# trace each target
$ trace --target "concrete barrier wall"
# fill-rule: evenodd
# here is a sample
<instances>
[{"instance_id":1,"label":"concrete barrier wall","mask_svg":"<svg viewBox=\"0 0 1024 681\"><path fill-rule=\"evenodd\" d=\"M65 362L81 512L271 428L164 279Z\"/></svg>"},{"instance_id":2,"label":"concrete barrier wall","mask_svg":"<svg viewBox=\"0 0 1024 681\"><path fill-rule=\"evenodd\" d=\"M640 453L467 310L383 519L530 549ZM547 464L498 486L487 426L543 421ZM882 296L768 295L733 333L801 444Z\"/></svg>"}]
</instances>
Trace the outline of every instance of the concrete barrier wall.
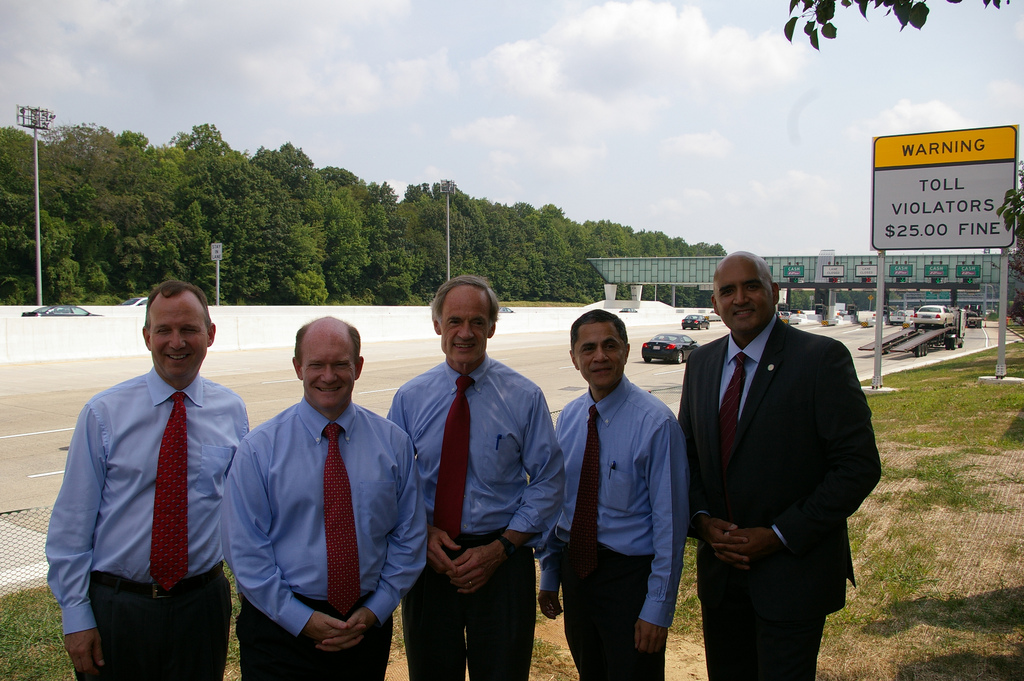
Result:
<instances>
[{"instance_id":1,"label":"concrete barrier wall","mask_svg":"<svg viewBox=\"0 0 1024 681\"><path fill-rule=\"evenodd\" d=\"M88 306L89 311L102 316L63 318L20 317L22 311L33 310L34 306L0 306L0 365L139 356L148 354L141 332L145 313L145 307ZM212 352L291 347L298 327L309 321L322 316L335 316L357 326L364 342L435 338L429 307L285 306L211 306L211 317L218 328ZM499 315L498 328L501 333L568 331L572 323L584 310L607 305L598 303L587 307L524 307ZM677 310L660 303L643 302L636 305L640 311L621 315L627 327L669 325L676 329L686 310Z\"/></svg>"}]
</instances>

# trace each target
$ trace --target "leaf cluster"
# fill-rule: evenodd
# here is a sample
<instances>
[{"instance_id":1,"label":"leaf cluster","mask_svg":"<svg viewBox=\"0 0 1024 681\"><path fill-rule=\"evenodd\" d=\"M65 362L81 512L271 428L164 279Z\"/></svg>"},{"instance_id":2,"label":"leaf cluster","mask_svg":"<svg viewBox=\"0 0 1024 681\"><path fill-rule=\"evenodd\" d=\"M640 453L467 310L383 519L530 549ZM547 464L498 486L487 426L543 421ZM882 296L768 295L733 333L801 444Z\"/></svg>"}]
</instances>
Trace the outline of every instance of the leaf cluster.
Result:
<instances>
[{"instance_id":1,"label":"leaf cluster","mask_svg":"<svg viewBox=\"0 0 1024 681\"><path fill-rule=\"evenodd\" d=\"M44 303L113 304L148 291L167 277L192 281L211 294L216 286L216 264L210 260L210 243L223 243L220 277L221 301L228 304L425 304L447 276L448 236L446 199L438 184L409 185L401 198L386 182L367 182L345 168L319 167L300 149L287 142L277 149L260 148L253 154L233 150L214 125L202 124L174 136L167 145L154 146L141 132L116 133L95 124L52 128L39 142ZM603 298L603 281L586 259L598 257L671 257L726 254L720 245L688 242L606 221L576 223L555 206L503 205L457 192L451 196L450 237L451 272L485 274L504 300L588 303ZM29 305L35 298L35 255L32 138L16 128L0 128L0 304ZM705 293L685 289L680 304L696 304ZM670 287L661 287L662 299L671 295Z\"/></svg>"},{"instance_id":2,"label":"leaf cluster","mask_svg":"<svg viewBox=\"0 0 1024 681\"><path fill-rule=\"evenodd\" d=\"M801 20L805 21L803 29L813 49L819 49L819 34L827 39L836 39L837 29L833 22L836 10L836 0L790 0L790 13L799 12L788 20L784 28L785 37L791 42L798 24ZM840 0L841 7L857 6L862 16L866 19L869 7L875 10L885 7L885 14L894 16L900 24L901 31L909 25L920 30L926 22L930 10L926 0ZM985 6L1000 7L1002 0L983 0ZM959 4L962 0L946 0L952 4Z\"/></svg>"}]
</instances>

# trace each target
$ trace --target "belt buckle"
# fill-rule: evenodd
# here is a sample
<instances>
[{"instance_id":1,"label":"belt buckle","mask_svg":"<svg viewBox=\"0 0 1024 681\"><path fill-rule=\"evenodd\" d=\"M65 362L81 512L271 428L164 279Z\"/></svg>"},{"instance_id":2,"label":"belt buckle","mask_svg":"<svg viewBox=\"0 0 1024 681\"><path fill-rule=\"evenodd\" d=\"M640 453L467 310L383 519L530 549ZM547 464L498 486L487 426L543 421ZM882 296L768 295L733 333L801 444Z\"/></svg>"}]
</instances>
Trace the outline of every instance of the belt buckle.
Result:
<instances>
[{"instance_id":1,"label":"belt buckle","mask_svg":"<svg viewBox=\"0 0 1024 681\"><path fill-rule=\"evenodd\" d=\"M157 583L152 583L151 596L154 599L159 599L168 598L173 595L169 591L164 589Z\"/></svg>"}]
</instances>

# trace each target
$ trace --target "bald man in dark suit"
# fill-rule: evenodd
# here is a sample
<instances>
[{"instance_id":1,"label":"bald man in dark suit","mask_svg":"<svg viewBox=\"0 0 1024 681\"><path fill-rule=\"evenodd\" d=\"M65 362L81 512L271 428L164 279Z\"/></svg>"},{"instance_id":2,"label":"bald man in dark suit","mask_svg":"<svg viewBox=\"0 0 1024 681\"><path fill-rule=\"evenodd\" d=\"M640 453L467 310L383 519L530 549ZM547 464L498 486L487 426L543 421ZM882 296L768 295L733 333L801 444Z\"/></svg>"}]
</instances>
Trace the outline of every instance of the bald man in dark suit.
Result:
<instances>
[{"instance_id":1,"label":"bald man in dark suit","mask_svg":"<svg viewBox=\"0 0 1024 681\"><path fill-rule=\"evenodd\" d=\"M867 404L847 348L835 340L794 329L775 318L779 290L764 259L739 251L721 260L714 275L713 305L731 333L694 351L688 361L678 418L686 437L691 477L690 500L691 534L700 540L696 557L709 681L760 679L813 681L825 616L844 607L847 578L853 583L853 567L846 523L880 479L880 463Z\"/></svg>"}]
</instances>

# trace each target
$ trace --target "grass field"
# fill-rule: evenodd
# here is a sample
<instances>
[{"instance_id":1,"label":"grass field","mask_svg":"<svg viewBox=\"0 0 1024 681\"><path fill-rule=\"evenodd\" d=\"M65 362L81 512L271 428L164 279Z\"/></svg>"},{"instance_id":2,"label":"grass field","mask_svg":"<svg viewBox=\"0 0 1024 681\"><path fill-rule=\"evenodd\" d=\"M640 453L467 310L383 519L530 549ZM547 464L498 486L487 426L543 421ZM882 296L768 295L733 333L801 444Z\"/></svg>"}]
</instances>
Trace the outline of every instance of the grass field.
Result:
<instances>
[{"instance_id":1,"label":"grass field","mask_svg":"<svg viewBox=\"0 0 1024 681\"><path fill-rule=\"evenodd\" d=\"M884 468L881 483L850 522L858 587L848 589L848 607L829 618L820 658L818 679L829 681L896 679L903 681L1024 680L1024 384L981 385L977 377L994 373L995 349L886 377L884 385L897 391L868 397ZM51 681L70 678L70 664L61 645L59 610L47 589L38 589L0 598L0 680ZM695 589L690 546L670 638L700 644L700 618ZM575 672L563 649L539 640L534 650L537 679L575 679ZM1007 375L1024 378L1024 343L1007 346ZM233 644L227 678L238 679L237 650Z\"/></svg>"}]
</instances>

